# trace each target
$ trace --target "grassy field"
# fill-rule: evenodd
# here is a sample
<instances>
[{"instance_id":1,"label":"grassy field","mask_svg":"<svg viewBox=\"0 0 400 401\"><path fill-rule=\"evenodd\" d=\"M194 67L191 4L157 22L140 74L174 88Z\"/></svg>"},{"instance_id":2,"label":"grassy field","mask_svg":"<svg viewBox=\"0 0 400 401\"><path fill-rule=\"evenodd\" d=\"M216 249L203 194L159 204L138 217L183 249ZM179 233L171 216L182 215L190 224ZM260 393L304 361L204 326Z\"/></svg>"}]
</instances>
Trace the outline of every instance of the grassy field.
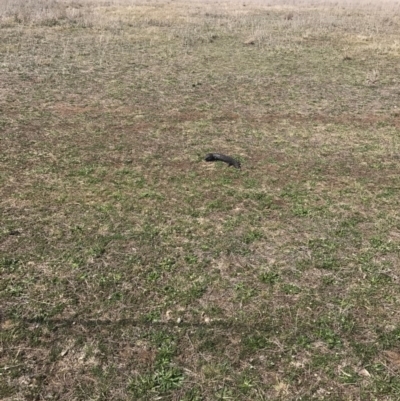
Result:
<instances>
[{"instance_id":1,"label":"grassy field","mask_svg":"<svg viewBox=\"0 0 400 401\"><path fill-rule=\"evenodd\" d=\"M400 4L388 1L191 1L187 0L131 1L126 0L26 1L1 1L0 7L0 400L253 400L292 400L383 401L400 400ZM242 171L202 160L211 150L231 155L242 161Z\"/></svg>"}]
</instances>

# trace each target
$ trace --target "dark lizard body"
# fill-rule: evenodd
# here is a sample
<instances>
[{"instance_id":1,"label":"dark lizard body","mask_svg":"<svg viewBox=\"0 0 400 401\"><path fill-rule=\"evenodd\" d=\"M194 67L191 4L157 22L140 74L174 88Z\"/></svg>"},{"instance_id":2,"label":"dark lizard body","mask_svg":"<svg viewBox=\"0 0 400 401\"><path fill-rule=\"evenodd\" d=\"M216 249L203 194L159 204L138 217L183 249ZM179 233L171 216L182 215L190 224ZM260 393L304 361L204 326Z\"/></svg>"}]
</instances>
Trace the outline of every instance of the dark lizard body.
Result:
<instances>
[{"instance_id":1,"label":"dark lizard body","mask_svg":"<svg viewBox=\"0 0 400 401\"><path fill-rule=\"evenodd\" d=\"M234 166L235 168L240 169L241 167L241 165L239 161L229 156L224 155L219 153L210 153L206 155L205 160L209 162L212 161L222 161L226 163L230 166Z\"/></svg>"}]
</instances>

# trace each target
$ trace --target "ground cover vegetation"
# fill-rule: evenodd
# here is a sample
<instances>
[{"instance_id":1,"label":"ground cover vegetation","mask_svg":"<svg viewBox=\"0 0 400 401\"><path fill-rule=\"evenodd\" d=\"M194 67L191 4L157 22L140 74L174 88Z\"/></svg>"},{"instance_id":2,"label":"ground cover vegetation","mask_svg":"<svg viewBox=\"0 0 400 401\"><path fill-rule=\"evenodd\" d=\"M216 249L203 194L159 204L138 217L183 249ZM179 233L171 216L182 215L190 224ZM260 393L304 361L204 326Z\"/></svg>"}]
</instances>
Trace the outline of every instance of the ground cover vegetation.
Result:
<instances>
[{"instance_id":1,"label":"ground cover vegetation","mask_svg":"<svg viewBox=\"0 0 400 401\"><path fill-rule=\"evenodd\" d=\"M400 137L399 82L400 42L400 6L397 2L305 1L114 1L21 1L0 2L0 399L11 400L400 400ZM221 152L239 159L243 170L202 161L207 152Z\"/></svg>"}]
</instances>

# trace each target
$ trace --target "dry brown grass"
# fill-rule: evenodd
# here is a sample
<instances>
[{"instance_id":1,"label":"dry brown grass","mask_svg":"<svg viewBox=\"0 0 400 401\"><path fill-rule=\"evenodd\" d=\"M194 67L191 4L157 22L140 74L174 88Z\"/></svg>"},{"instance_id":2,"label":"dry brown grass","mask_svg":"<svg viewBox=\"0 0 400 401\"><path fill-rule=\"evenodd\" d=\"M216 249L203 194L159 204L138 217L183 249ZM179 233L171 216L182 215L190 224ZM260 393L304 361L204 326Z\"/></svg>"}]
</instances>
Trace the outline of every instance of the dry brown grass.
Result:
<instances>
[{"instance_id":1,"label":"dry brown grass","mask_svg":"<svg viewBox=\"0 0 400 401\"><path fill-rule=\"evenodd\" d=\"M231 1L76 1L8 1L0 4L0 148L0 274L0 398L7 400L157 400L396 400L400 398L398 371L400 328L399 254L400 250L399 192L400 184L398 80L400 7L395 2ZM208 151L221 151L241 159L242 172L201 160Z\"/></svg>"}]
</instances>

